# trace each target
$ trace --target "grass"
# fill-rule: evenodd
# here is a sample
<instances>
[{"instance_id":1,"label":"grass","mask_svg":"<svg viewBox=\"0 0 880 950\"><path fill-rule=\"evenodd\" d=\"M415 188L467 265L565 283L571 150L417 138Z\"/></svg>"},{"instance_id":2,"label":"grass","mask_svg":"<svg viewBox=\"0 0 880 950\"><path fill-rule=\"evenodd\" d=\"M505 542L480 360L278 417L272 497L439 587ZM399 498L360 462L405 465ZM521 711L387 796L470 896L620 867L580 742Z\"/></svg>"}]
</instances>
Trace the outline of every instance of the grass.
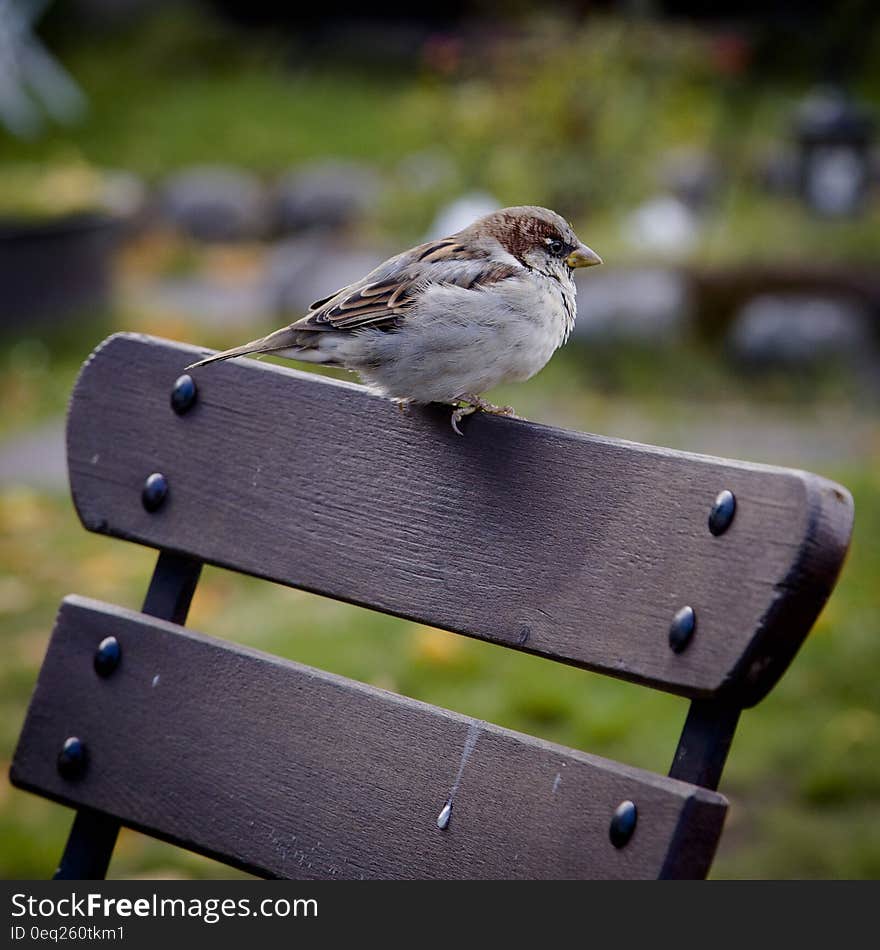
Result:
<instances>
[{"instance_id":1,"label":"grass","mask_svg":"<svg viewBox=\"0 0 880 950\"><path fill-rule=\"evenodd\" d=\"M404 143L393 135L394 102L402 93L397 76L365 75L303 62L301 68L289 62L286 47L265 38L258 44L241 44L239 35L211 20L181 9L150 18L129 32L107 34L92 30L58 54L89 99L89 111L84 123L70 127L52 126L38 142L2 140L0 155L10 160L57 159L78 155L98 165L129 169L150 179L185 164L227 162L264 172L278 171L297 161L337 154L352 158L382 159L398 155Z\"/></svg>"}]
</instances>

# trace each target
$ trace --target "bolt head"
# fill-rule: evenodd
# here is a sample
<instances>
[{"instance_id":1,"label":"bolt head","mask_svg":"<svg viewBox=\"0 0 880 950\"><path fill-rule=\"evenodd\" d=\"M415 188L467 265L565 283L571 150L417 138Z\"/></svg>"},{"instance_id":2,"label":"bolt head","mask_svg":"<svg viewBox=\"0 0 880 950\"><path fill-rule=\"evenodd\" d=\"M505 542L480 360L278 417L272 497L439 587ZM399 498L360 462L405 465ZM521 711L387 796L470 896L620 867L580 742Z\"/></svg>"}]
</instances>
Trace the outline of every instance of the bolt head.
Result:
<instances>
[{"instance_id":1,"label":"bolt head","mask_svg":"<svg viewBox=\"0 0 880 950\"><path fill-rule=\"evenodd\" d=\"M696 618L694 609L689 606L683 606L675 615L669 628L669 644L674 653L681 653L689 644L696 629Z\"/></svg>"},{"instance_id":2,"label":"bolt head","mask_svg":"<svg viewBox=\"0 0 880 950\"><path fill-rule=\"evenodd\" d=\"M173 409L178 415L182 415L192 408L197 399L197 387L192 377L188 374L182 374L176 381L172 390L170 401Z\"/></svg>"},{"instance_id":3,"label":"bolt head","mask_svg":"<svg viewBox=\"0 0 880 950\"><path fill-rule=\"evenodd\" d=\"M142 492L142 502L145 509L151 513L157 511L165 502L169 488L167 479L162 473L152 473L145 481Z\"/></svg>"},{"instance_id":4,"label":"bolt head","mask_svg":"<svg viewBox=\"0 0 880 950\"><path fill-rule=\"evenodd\" d=\"M736 510L736 498L730 490L723 490L717 496L710 511L708 518L708 527L713 536L722 535L729 527L733 520Z\"/></svg>"},{"instance_id":5,"label":"bolt head","mask_svg":"<svg viewBox=\"0 0 880 950\"><path fill-rule=\"evenodd\" d=\"M94 655L94 668L96 673L102 677L108 677L114 672L118 665L121 658L121 648L117 638L110 636L101 641Z\"/></svg>"},{"instance_id":6,"label":"bolt head","mask_svg":"<svg viewBox=\"0 0 880 950\"><path fill-rule=\"evenodd\" d=\"M609 835L611 841L615 848L623 848L630 840L635 830L638 814L636 805L630 800L625 800L620 803L615 811L610 824Z\"/></svg>"},{"instance_id":7,"label":"bolt head","mask_svg":"<svg viewBox=\"0 0 880 950\"><path fill-rule=\"evenodd\" d=\"M88 754L86 746L78 737L68 737L64 742L58 756L57 763L58 772L64 778L70 780L77 779L83 775L88 765Z\"/></svg>"}]
</instances>

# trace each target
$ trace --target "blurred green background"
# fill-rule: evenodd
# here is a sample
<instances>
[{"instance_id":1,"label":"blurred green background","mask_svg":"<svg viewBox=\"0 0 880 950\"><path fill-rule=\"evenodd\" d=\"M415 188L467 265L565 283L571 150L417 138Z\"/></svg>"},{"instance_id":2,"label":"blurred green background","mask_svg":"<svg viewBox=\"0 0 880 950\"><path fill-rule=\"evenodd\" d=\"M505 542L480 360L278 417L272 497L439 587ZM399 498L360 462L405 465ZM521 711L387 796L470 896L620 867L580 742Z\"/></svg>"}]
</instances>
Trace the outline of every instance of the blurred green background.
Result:
<instances>
[{"instance_id":1,"label":"blurred green background","mask_svg":"<svg viewBox=\"0 0 880 950\"><path fill-rule=\"evenodd\" d=\"M342 3L332 20L271 17L271 4L82 2L50 5L32 28L59 67L52 76L0 62L0 657L0 875L45 878L53 871L72 817L69 811L10 787L7 769L60 599L73 591L138 609L155 559L151 551L85 533L65 491L62 414L79 365L107 333L126 328L209 346L233 345L276 326L388 255L493 206L536 203L561 211L607 262L580 282L579 332L536 380L489 395L534 420L694 451L806 468L844 483L856 497L856 535L838 588L791 669L768 699L745 714L721 786L732 805L712 877L880 877L880 455L878 317L880 310L880 163L870 121L880 103L880 35L870 3L804 4L798 13L720 4L709 19L687 4L457 4L427 20L356 16ZM684 701L342 604L208 569L194 599L191 626L529 733L661 772L667 770L686 711ZM224 877L229 869L125 831L110 869L113 877Z\"/></svg>"}]
</instances>

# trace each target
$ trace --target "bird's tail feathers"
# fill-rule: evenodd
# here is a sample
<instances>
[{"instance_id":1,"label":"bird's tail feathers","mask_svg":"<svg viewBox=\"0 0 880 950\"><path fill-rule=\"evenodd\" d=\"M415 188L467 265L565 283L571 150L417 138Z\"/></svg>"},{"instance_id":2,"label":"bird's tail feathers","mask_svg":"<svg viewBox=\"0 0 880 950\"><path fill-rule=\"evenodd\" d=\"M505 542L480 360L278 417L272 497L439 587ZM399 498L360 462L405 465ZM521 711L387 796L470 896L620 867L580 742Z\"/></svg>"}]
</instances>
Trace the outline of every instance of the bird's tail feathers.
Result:
<instances>
[{"instance_id":1,"label":"bird's tail feathers","mask_svg":"<svg viewBox=\"0 0 880 950\"><path fill-rule=\"evenodd\" d=\"M212 355L187 366L186 369L193 369L213 363L241 356L292 350L302 346L301 334L290 327L285 327L264 337Z\"/></svg>"}]
</instances>

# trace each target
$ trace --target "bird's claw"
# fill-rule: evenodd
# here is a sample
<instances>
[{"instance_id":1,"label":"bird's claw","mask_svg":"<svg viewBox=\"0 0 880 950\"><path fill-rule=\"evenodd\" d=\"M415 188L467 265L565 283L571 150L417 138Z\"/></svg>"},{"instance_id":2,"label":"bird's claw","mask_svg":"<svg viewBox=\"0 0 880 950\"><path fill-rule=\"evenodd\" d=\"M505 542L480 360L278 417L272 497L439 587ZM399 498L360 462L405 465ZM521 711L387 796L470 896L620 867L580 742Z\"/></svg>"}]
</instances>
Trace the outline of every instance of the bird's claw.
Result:
<instances>
[{"instance_id":1,"label":"bird's claw","mask_svg":"<svg viewBox=\"0 0 880 950\"><path fill-rule=\"evenodd\" d=\"M451 425L454 432L460 436L464 435L458 424L466 416L472 414L477 411L477 407L470 405L462 406L460 405L453 410L451 418Z\"/></svg>"},{"instance_id":2,"label":"bird's claw","mask_svg":"<svg viewBox=\"0 0 880 950\"><path fill-rule=\"evenodd\" d=\"M478 410L490 414L516 418L515 411L511 406L500 407L490 403L475 395L463 395L460 400L466 405L459 404L454 410L452 414L451 424L454 431L459 435L463 435L458 423L466 416L472 414Z\"/></svg>"}]
</instances>

